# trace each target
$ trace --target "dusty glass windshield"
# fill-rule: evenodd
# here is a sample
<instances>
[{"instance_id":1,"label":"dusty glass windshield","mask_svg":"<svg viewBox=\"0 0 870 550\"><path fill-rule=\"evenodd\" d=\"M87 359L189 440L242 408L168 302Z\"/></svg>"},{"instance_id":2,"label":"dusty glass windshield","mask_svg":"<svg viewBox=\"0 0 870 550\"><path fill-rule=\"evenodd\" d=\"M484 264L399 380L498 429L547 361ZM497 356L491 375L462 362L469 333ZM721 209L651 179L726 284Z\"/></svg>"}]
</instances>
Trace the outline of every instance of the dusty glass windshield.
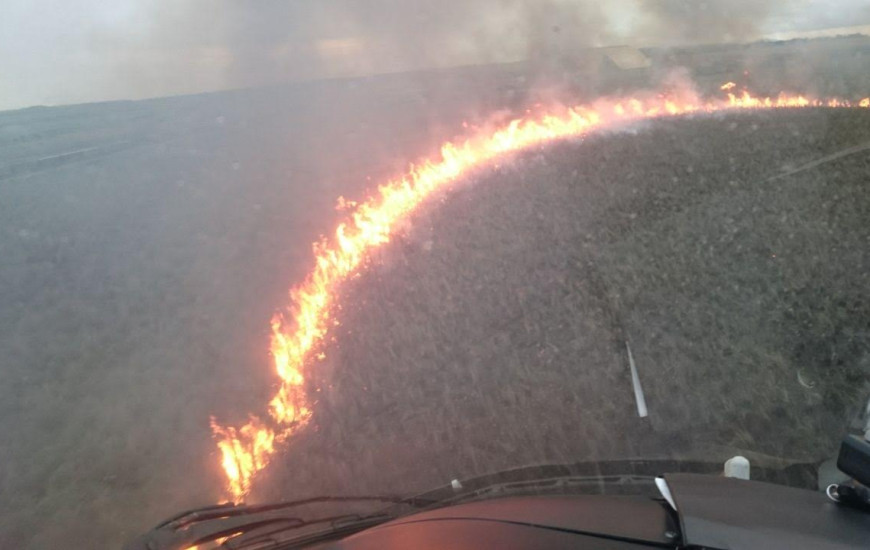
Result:
<instances>
[{"instance_id":1,"label":"dusty glass windshield","mask_svg":"<svg viewBox=\"0 0 870 550\"><path fill-rule=\"evenodd\" d=\"M720 464L737 453L772 471L830 460L847 430L862 429L870 368L870 194L870 11L864 3L637 0L282 2L191 1L156 7L141 0L60 2L8 0L0 11L0 435L0 546L12 548L114 548L179 510L225 501L265 502L325 495L411 495L456 480L533 464L605 464L631 459Z\"/></svg>"}]
</instances>

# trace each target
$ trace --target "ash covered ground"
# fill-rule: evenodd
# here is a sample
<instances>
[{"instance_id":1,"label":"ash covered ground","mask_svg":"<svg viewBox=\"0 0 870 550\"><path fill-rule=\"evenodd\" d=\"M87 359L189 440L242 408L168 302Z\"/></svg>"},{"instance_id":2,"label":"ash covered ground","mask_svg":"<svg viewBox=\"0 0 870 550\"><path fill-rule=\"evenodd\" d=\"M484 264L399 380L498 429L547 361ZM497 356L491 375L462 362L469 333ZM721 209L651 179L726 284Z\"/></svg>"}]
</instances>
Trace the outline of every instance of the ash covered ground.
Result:
<instances>
[{"instance_id":1,"label":"ash covered ground","mask_svg":"<svg viewBox=\"0 0 870 550\"><path fill-rule=\"evenodd\" d=\"M868 112L810 110L657 121L521 154L497 170L485 169L427 206L395 241L373 256L370 267L343 290L341 324L323 362L310 373L309 389L317 395L314 420L258 480L252 497L261 500L335 493L412 492L459 477L525 464L648 455L724 457L735 448L795 461L828 458L868 377L868 151L860 151L784 177L806 163L870 142ZM0 112L0 546L14 548L113 548L177 511L219 500L223 481L207 422L212 413L230 424L262 410L275 388L268 354L268 320L310 266L310 243L334 226L336 196L355 197L455 135L464 120L488 123L491 112L515 109L525 101L514 70L478 68L451 75L395 76L189 97ZM866 40L852 41L842 56L805 45L769 46L757 59L792 59L749 77L763 92L786 88L823 94L868 94ZM714 52L675 52L676 63L698 66L691 78L713 87L743 74ZM638 420L623 348L630 341L649 403L650 418ZM625 82L589 93L616 93Z\"/></svg>"}]
</instances>

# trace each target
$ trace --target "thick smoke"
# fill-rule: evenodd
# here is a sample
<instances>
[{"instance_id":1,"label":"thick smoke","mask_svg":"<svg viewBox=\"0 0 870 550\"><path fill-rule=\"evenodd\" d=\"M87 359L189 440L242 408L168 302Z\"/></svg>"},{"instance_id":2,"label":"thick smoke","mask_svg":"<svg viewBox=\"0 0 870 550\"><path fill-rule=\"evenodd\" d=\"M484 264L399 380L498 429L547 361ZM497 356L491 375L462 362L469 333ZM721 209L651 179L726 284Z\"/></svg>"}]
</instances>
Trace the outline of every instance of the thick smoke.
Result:
<instances>
[{"instance_id":1,"label":"thick smoke","mask_svg":"<svg viewBox=\"0 0 870 550\"><path fill-rule=\"evenodd\" d=\"M643 4L647 28L642 31L659 43L706 43L745 41L761 38L769 17L778 12L786 12L796 0L781 0L777 2L752 0L649 0Z\"/></svg>"},{"instance_id":2,"label":"thick smoke","mask_svg":"<svg viewBox=\"0 0 870 550\"><path fill-rule=\"evenodd\" d=\"M164 10L152 14L153 29L162 44L183 42L220 47L224 50L222 70L229 86L244 86L271 81L378 73L521 60L558 48L570 49L599 44L606 39L607 20L595 3L586 1L542 0L446 0L437 3L396 0L373 0L365 3L352 0L283 2L229 3L198 0L187 4L186 12L175 13L167 25ZM200 13L208 12L208 24L202 24ZM194 23L189 30L186 21Z\"/></svg>"},{"instance_id":3,"label":"thick smoke","mask_svg":"<svg viewBox=\"0 0 870 550\"><path fill-rule=\"evenodd\" d=\"M218 70L226 87L241 87L279 81L426 69L436 67L530 60L534 69L586 48L627 44L636 46L689 44L746 41L760 38L773 24L787 27L790 21L805 27L811 18L806 14L822 9L815 0L614 0L607 3L589 0L444 0L435 3L400 0L350 0L281 2L273 0L240 3L223 0L197 0L171 14L168 22L165 8L151 14L152 29L163 44L199 44L203 71ZM854 5L840 11L857 11Z\"/></svg>"},{"instance_id":4,"label":"thick smoke","mask_svg":"<svg viewBox=\"0 0 870 550\"><path fill-rule=\"evenodd\" d=\"M52 2L12 0L8 18L0 22L0 60L7 78L0 82L0 108L23 104L60 103L168 95L325 77L365 75L452 66L531 60L530 69L549 70L582 49L611 45L658 46L754 40L774 31L861 24L870 18L866 0L843 0L834 11L822 0L615 0L442 0L438 3L407 0L255 0L194 0L155 4L134 0L120 0L110 6L96 0L86 0L73 13L47 6L37 15L32 5Z\"/></svg>"}]
</instances>

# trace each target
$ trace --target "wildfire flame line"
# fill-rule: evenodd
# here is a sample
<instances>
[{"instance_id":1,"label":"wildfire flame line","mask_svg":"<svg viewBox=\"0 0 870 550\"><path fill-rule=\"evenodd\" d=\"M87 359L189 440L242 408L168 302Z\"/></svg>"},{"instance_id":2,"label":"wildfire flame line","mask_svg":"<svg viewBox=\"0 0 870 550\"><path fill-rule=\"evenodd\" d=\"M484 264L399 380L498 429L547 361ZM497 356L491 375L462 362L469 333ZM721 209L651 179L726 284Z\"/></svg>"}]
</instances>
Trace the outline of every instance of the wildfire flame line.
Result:
<instances>
[{"instance_id":1,"label":"wildfire flame line","mask_svg":"<svg viewBox=\"0 0 870 550\"><path fill-rule=\"evenodd\" d=\"M227 480L226 489L233 500L239 501L249 492L254 475L267 466L277 447L305 426L312 417L311 403L304 387L306 369L314 359L323 357L319 348L334 320L330 317L337 289L349 276L360 269L368 252L388 242L397 222L404 219L435 191L446 187L468 171L486 164L506 154L558 139L582 136L591 130L616 122L693 113L710 113L721 110L814 107L870 107L870 97L855 103L840 99L820 100L797 95L781 94L775 97L756 97L745 91L735 95L735 83L727 83L721 87L728 99L706 102L657 96L653 99L629 99L567 109L555 114L532 115L511 121L503 127L490 133L483 132L460 143L444 143L439 160L426 160L412 166L407 174L381 185L375 195L361 204L339 201L355 208L347 221L339 224L331 240L324 239L314 244L314 268L301 284L290 291L291 303L289 319L277 313L271 320L271 352L281 385L268 406L268 415L265 419L252 415L247 423L238 428L221 426L212 418L211 427L218 446Z\"/></svg>"}]
</instances>

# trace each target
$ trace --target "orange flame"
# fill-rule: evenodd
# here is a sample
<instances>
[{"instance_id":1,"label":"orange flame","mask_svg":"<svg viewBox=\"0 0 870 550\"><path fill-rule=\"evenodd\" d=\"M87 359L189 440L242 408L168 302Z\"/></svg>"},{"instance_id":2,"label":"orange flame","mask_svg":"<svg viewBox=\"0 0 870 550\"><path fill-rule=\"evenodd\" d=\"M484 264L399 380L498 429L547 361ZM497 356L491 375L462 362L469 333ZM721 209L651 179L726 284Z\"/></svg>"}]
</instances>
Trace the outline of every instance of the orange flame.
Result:
<instances>
[{"instance_id":1,"label":"orange flame","mask_svg":"<svg viewBox=\"0 0 870 550\"><path fill-rule=\"evenodd\" d=\"M244 533L242 532L238 532L230 535L218 537L210 541L200 544L187 547L183 550L219 550L225 542Z\"/></svg>"},{"instance_id":2,"label":"orange flame","mask_svg":"<svg viewBox=\"0 0 870 550\"><path fill-rule=\"evenodd\" d=\"M331 313L338 286L360 268L368 252L388 242L396 224L408 216L435 191L445 188L463 175L504 155L555 140L580 136L608 124L645 118L734 109L817 107L853 107L852 102L841 100L812 100L802 96L782 94L774 98L753 96L745 91L738 95L732 91L737 85L729 82L720 88L727 93L727 101L704 103L695 98L684 100L659 97L653 100L628 99L621 102L599 103L592 107L575 107L552 114L513 120L501 129L472 137L461 143L444 143L438 160L425 160L411 167L407 174L380 186L376 195L359 204L344 200L339 201L339 208L352 210L350 218L338 226L332 240L322 240L314 245L314 267L302 284L291 291L290 322L279 314L272 318L271 352L281 386L269 403L267 419L252 416L241 428L223 427L212 418L211 427L222 456L222 465L227 477L227 491L236 502L249 492L254 475L267 466L277 444L284 442L308 423L312 416L311 403L305 388L305 371L313 360L324 356L319 349L332 323ZM856 104L870 109L870 97Z\"/></svg>"}]
</instances>

